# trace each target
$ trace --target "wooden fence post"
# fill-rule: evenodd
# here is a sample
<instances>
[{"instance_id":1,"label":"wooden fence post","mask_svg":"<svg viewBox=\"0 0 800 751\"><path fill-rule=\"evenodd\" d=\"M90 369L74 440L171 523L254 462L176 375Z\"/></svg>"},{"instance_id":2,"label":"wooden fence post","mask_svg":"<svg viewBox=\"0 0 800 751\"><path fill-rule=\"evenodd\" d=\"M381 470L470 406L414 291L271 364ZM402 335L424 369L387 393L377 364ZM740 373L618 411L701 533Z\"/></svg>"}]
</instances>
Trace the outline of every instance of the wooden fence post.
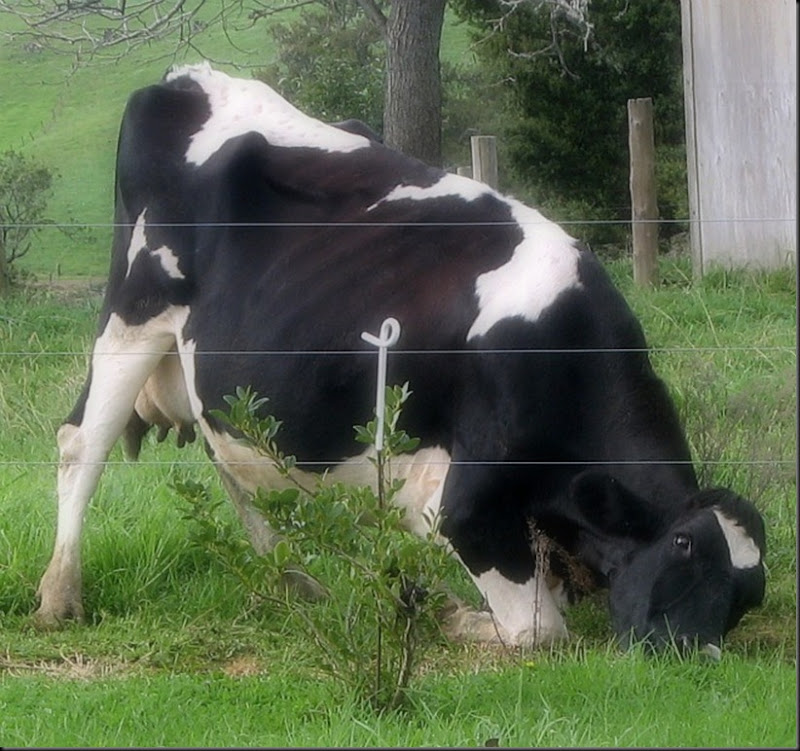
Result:
<instances>
[{"instance_id":1,"label":"wooden fence post","mask_svg":"<svg viewBox=\"0 0 800 751\"><path fill-rule=\"evenodd\" d=\"M658 211L656 197L654 136L652 98L628 99L629 148L630 154L630 188L632 212L633 273L635 283L641 286L658 286Z\"/></svg>"},{"instance_id":2,"label":"wooden fence post","mask_svg":"<svg viewBox=\"0 0 800 751\"><path fill-rule=\"evenodd\" d=\"M498 185L498 168L496 142L496 136L471 136L470 141L471 145L472 175L474 179L481 181L496 189Z\"/></svg>"}]
</instances>

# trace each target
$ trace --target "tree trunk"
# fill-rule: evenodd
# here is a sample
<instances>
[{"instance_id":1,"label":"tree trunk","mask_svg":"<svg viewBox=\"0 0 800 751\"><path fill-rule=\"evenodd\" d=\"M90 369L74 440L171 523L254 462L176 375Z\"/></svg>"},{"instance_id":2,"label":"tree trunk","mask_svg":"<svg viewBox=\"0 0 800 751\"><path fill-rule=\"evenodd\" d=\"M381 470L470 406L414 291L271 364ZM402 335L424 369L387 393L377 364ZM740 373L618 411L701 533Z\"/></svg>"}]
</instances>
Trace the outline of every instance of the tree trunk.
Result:
<instances>
[{"instance_id":1,"label":"tree trunk","mask_svg":"<svg viewBox=\"0 0 800 751\"><path fill-rule=\"evenodd\" d=\"M384 139L386 144L430 164L441 166L441 85L439 59L439 50L446 0L392 0L390 13L386 26L387 66L384 118Z\"/></svg>"}]
</instances>

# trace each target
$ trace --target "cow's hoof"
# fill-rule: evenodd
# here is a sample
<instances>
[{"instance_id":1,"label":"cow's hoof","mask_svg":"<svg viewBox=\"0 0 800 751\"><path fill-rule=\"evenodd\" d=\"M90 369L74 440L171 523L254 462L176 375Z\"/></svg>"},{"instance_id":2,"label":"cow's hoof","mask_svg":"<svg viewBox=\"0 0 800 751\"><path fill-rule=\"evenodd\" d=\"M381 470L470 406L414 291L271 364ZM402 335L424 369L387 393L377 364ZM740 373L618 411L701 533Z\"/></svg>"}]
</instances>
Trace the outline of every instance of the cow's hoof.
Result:
<instances>
[{"instance_id":1,"label":"cow's hoof","mask_svg":"<svg viewBox=\"0 0 800 751\"><path fill-rule=\"evenodd\" d=\"M317 580L308 574L302 571L292 569L284 572L282 576L282 583L286 589L294 595L302 599L313 602L325 599L329 596L328 590Z\"/></svg>"},{"instance_id":2,"label":"cow's hoof","mask_svg":"<svg viewBox=\"0 0 800 751\"><path fill-rule=\"evenodd\" d=\"M490 611L477 611L465 605L454 609L450 609L440 621L444 634L453 641L474 642L489 645L513 647L541 647L568 638L568 633L562 621L554 624L541 624L530 629L511 634L499 623Z\"/></svg>"},{"instance_id":3,"label":"cow's hoof","mask_svg":"<svg viewBox=\"0 0 800 751\"><path fill-rule=\"evenodd\" d=\"M40 631L54 631L62 629L71 623L76 623L81 624L85 622L85 615L82 605L73 603L72 605L65 605L59 608L41 606L32 616L32 623L35 628Z\"/></svg>"}]
</instances>

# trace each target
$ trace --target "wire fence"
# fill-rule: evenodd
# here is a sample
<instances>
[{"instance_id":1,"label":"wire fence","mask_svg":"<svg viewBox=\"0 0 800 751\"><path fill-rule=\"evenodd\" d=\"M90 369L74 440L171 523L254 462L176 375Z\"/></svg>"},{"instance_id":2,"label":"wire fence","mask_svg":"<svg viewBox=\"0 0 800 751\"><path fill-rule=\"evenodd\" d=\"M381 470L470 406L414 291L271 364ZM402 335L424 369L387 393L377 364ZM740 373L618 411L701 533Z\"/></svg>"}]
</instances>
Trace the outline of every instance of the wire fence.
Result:
<instances>
[{"instance_id":1,"label":"wire fence","mask_svg":"<svg viewBox=\"0 0 800 751\"><path fill-rule=\"evenodd\" d=\"M523 355L583 355L637 353L690 355L701 354L714 355L730 353L764 355L779 355L780 367L789 368L796 360L796 347L784 345L754 346L750 345L715 346L672 346L639 348L533 349L437 349L391 350L390 358L406 355L423 356ZM795 468L797 458L792 458L747 459L715 458L683 461L670 459L597 459L567 460L549 459L516 461L512 460L494 461L473 460L467 461L429 459L426 464L529 467L673 466L702 464L707 467ZM247 350L194 352L191 357L233 356L238 357L295 357L358 356L372 359L376 357L375 349L367 350L271 350L257 351ZM175 350L166 353L159 351L128 353L81 350L44 351L40 350L14 350L0 353L0 363L5 358L18 358L65 357L90 359L92 355L139 356L150 354L181 357ZM129 461L112 459L92 463L108 467L146 465L171 468L177 465L190 467L206 465L212 460L182 458L178 460L139 459L135 465ZM316 470L321 467L353 466L354 459L327 458L295 462L298 469ZM0 461L0 468L22 467L27 468L59 466L57 460L27 460L4 457ZM264 463L264 459L225 462L229 466L243 466ZM393 459L393 465L400 468L415 460L400 456ZM369 465L369 459L365 456L358 460L365 466Z\"/></svg>"},{"instance_id":2,"label":"wire fence","mask_svg":"<svg viewBox=\"0 0 800 751\"><path fill-rule=\"evenodd\" d=\"M796 364L796 347L787 345L669 346L650 346L642 348L537 348L493 349L475 348L453 349L393 349L390 356L444 356L458 358L466 356L508 356L597 355L647 352L654 355L733 354L753 353L756 357L785 356ZM163 223L147 222L147 227L240 228L351 228L355 227L432 228L453 227L458 228L533 225L553 225L553 221L543 217L534 221L382 222L359 221L355 222L247 222ZM289 348L277 350L221 350L194 352L192 358L221 357L311 357L315 358L351 356L372 358L376 356L374 349L314 349L302 350ZM0 351L0 363L5 358L83 358L87 361L94 356L137 357L152 355L180 355L175 351L106 352L100 349L46 350L30 348ZM574 466L695 464L695 461L627 460L586 460L579 461L544 460L540 461L472 461L468 462L446 461L451 466L460 464L520 466ZM135 228L137 223L96 222L72 222L2 223L0 228L22 230ZM690 225L694 223L773 223L796 222L796 218L775 217L745 218L692 219L694 218L639 220L646 223ZM735 459L715 458L702 461L707 466L794 466L797 459ZM18 460L0 457L0 468L58 466L58 461ZM559 220L556 225L630 225L632 220ZM199 460L183 459L179 461L139 460L137 464L172 467L177 463L188 466L209 464L206 458ZM298 468L352 464L352 460L328 459L296 462ZM128 461L108 460L99 463L105 466L131 465ZM392 460L400 466L404 463L403 456ZM243 461L230 464L249 464L257 462ZM0 310L0 321L5 319Z\"/></svg>"},{"instance_id":3,"label":"wire fence","mask_svg":"<svg viewBox=\"0 0 800 751\"><path fill-rule=\"evenodd\" d=\"M796 353L796 348L786 345L770 345L766 346L707 346L685 347L601 348L522 348L506 349L502 348L436 349L400 349L393 351L393 355L437 355L465 356L484 355L551 355L555 354L576 355L643 353L697 353L746 352L766 353L773 352ZM349 356L374 357L374 351L365 349L327 350L322 349L306 350L283 349L279 350L215 350L193 352L192 357L212 357L223 356L242 357ZM0 356L71 357L110 356L120 357L150 355L180 356L173 350L166 353L162 350L138 350L131 352L93 350L65 350L59 351L25 350L0 352Z\"/></svg>"},{"instance_id":4,"label":"wire fence","mask_svg":"<svg viewBox=\"0 0 800 751\"><path fill-rule=\"evenodd\" d=\"M679 225L732 223L797 223L797 217L744 217L652 219L560 219L556 222L543 216L541 219L531 220L483 221L407 221L335 221L217 222L147 222L147 227L192 228L260 228L373 227L490 227L551 225L556 224L560 226L629 225L634 223L638 224ZM34 223L16 222L0 222L0 229L31 230L56 229L98 229L135 228L136 222L74 222L55 221Z\"/></svg>"}]
</instances>

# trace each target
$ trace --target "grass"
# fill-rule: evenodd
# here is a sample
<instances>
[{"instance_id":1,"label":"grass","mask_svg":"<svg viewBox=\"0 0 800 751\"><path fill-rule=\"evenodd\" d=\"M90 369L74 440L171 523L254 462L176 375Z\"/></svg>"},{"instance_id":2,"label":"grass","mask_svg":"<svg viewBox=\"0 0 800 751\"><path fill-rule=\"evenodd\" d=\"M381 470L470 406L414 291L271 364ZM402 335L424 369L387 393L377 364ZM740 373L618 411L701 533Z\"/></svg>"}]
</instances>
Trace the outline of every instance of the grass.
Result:
<instances>
[{"instance_id":1,"label":"grass","mask_svg":"<svg viewBox=\"0 0 800 751\"><path fill-rule=\"evenodd\" d=\"M654 661L639 655L619 655L573 648L568 654L544 655L525 660L498 660L480 672L455 668L421 678L413 693L413 701L407 712L378 716L351 697L336 696L329 684L294 670L235 659L198 677L183 673L135 671L104 675L101 667L74 659L62 676L42 674L25 677L26 692L20 696L18 675L0 678L0 708L5 709L2 725L4 744L29 746L350 747L477 747L493 742L505 747L791 747L794 742L794 673L787 665L770 659L757 663L730 655L714 666L667 657Z\"/></svg>"},{"instance_id":2,"label":"grass","mask_svg":"<svg viewBox=\"0 0 800 751\"><path fill-rule=\"evenodd\" d=\"M55 430L79 393L100 300L100 287L85 282L23 290L0 306L0 608L0 735L5 746L219 745L361 746L478 745L497 737L501 745L594 746L794 746L796 727L796 284L793 272L712 274L691 284L685 263L662 260L663 287L650 293L632 286L629 263L613 262L609 268L644 324L659 372L666 378L683 416L699 468L709 482L724 483L753 498L765 515L769 535L767 600L730 634L719 665L667 655L654 661L614 649L602 592L567 610L573 642L554 651L504 652L438 643L427 653L421 676L412 682L412 704L404 715L375 715L317 671L311 650L274 615L257 609L221 568L189 543L185 507L169 485L172 472L178 469L222 494L215 476L198 445L181 450L148 436L139 464L125 463L117 447L87 515L83 549L85 602L91 623L44 635L31 630L35 588L50 556L55 519ZM456 565L450 573L462 594L471 591Z\"/></svg>"}]
</instances>

